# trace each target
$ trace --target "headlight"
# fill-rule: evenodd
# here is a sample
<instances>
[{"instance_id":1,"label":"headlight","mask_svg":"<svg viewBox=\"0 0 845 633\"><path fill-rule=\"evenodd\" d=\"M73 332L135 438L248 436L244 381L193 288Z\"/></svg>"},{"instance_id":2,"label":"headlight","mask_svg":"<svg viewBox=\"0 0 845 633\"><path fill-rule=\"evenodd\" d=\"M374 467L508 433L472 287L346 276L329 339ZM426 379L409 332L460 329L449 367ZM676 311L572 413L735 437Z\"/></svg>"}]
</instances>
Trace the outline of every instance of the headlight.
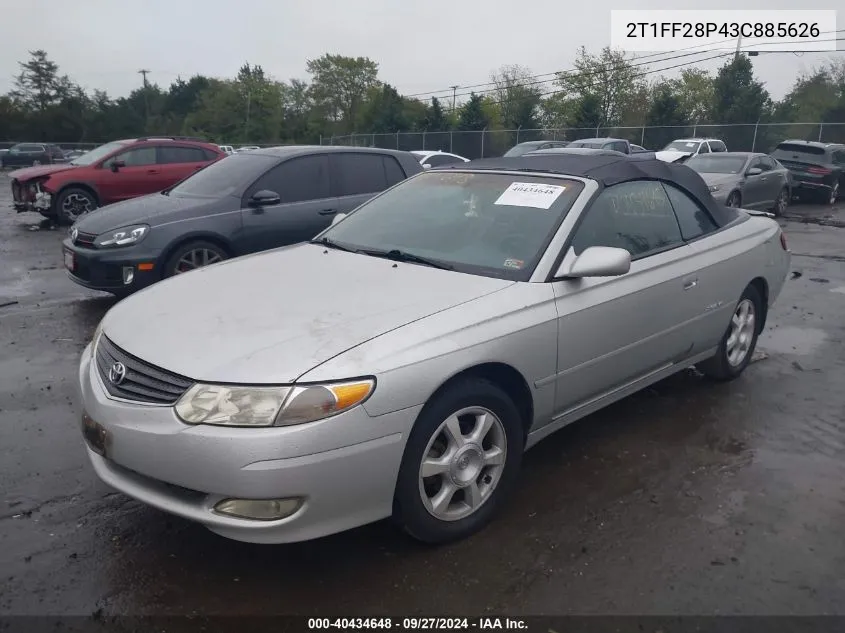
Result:
<instances>
[{"instance_id":1,"label":"headlight","mask_svg":"<svg viewBox=\"0 0 845 633\"><path fill-rule=\"evenodd\" d=\"M147 225L132 225L104 233L98 236L94 241L95 246L108 247L131 245L139 242L145 237L148 232L150 227Z\"/></svg>"},{"instance_id":2,"label":"headlight","mask_svg":"<svg viewBox=\"0 0 845 633\"><path fill-rule=\"evenodd\" d=\"M98 324L91 341L92 350L95 352L96 350L97 344L102 334L102 318Z\"/></svg>"},{"instance_id":3,"label":"headlight","mask_svg":"<svg viewBox=\"0 0 845 633\"><path fill-rule=\"evenodd\" d=\"M183 395L175 406L176 413L180 419L189 424L203 424L250 427L289 426L319 420L345 411L363 402L374 390L375 380L368 379L332 384L272 387L196 384Z\"/></svg>"},{"instance_id":4,"label":"headlight","mask_svg":"<svg viewBox=\"0 0 845 633\"><path fill-rule=\"evenodd\" d=\"M720 190L721 186L719 185L710 185L709 187L709 191L712 192L716 192Z\"/></svg>"}]
</instances>

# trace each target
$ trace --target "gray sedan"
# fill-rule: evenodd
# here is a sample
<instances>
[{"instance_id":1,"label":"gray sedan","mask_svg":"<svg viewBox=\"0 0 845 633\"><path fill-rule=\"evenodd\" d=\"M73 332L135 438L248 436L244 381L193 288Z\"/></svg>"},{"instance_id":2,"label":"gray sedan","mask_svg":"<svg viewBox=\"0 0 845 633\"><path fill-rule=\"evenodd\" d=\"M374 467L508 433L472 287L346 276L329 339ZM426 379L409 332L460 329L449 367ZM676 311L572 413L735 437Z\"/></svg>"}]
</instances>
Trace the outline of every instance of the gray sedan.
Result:
<instances>
[{"instance_id":1,"label":"gray sedan","mask_svg":"<svg viewBox=\"0 0 845 633\"><path fill-rule=\"evenodd\" d=\"M762 214L717 205L699 176L684 166L619 156L552 156L489 159L424 171L370 200L308 242L220 263L170 278L116 304L103 319L81 359L78 375L88 456L98 476L114 488L162 510L199 522L219 534L242 541L276 543L311 539L392 516L412 537L434 543L465 537L487 524L515 487L524 452L556 430L693 364L717 381L737 379L749 363L769 309L781 291L791 259L778 223Z\"/></svg>"},{"instance_id":2,"label":"gray sedan","mask_svg":"<svg viewBox=\"0 0 845 633\"><path fill-rule=\"evenodd\" d=\"M713 196L717 201L731 207L772 210L776 215L782 215L786 210L791 198L791 183L789 171L777 161L762 153L734 152L700 154L689 159L685 164L700 174L708 185Z\"/></svg>"}]
</instances>

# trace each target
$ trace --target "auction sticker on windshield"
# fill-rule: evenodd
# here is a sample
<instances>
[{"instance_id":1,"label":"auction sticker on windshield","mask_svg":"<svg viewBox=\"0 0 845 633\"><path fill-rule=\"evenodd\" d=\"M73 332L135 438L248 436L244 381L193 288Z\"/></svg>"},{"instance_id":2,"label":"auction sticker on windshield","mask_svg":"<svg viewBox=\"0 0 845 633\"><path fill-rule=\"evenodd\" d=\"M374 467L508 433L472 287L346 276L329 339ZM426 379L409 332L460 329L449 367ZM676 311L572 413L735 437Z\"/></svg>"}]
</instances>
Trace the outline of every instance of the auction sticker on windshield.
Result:
<instances>
[{"instance_id":1,"label":"auction sticker on windshield","mask_svg":"<svg viewBox=\"0 0 845 633\"><path fill-rule=\"evenodd\" d=\"M565 186L520 182L513 182L493 204L500 205L530 207L548 210L556 200L565 190Z\"/></svg>"}]
</instances>

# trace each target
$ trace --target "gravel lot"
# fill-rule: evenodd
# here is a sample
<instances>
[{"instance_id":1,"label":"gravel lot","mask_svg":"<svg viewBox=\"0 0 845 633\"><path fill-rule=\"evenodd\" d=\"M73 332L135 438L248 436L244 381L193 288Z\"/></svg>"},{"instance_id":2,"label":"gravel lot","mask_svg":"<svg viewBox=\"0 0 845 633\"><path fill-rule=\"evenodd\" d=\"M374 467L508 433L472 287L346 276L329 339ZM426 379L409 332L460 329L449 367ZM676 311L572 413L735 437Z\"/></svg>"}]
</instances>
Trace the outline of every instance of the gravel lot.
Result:
<instances>
[{"instance_id":1,"label":"gravel lot","mask_svg":"<svg viewBox=\"0 0 845 633\"><path fill-rule=\"evenodd\" d=\"M713 386L692 373L677 376L563 430L528 453L520 492L494 525L469 541L435 549L415 545L383 522L317 541L282 547L234 543L111 491L97 480L83 452L74 393L77 357L114 299L78 288L65 277L59 245L65 231L40 228L38 215L13 213L7 176L0 175L0 570L0 615L19 614L341 614L346 616L390 613L629 614L845 614L845 388L845 227L845 208L794 207L784 225L794 255L793 271L760 341L758 359L739 381Z\"/></svg>"}]
</instances>

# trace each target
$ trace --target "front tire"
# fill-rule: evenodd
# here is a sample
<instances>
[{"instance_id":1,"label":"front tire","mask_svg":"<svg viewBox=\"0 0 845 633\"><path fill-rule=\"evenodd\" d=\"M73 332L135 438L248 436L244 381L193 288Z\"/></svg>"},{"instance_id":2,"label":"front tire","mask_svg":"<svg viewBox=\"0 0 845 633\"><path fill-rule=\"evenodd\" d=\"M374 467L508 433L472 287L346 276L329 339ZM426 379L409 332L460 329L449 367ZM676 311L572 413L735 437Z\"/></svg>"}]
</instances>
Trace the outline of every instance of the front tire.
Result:
<instances>
[{"instance_id":1,"label":"front tire","mask_svg":"<svg viewBox=\"0 0 845 633\"><path fill-rule=\"evenodd\" d=\"M740 376L751 361L760 331L765 308L762 297L755 286L749 285L743 293L736 306L729 325L721 341L716 355L699 365L699 370L712 379L723 382L733 380Z\"/></svg>"},{"instance_id":2,"label":"front tire","mask_svg":"<svg viewBox=\"0 0 845 633\"><path fill-rule=\"evenodd\" d=\"M54 207L55 218L59 224L67 225L71 225L83 216L98 208L99 204L95 196L88 190L78 187L70 187L62 191L56 199Z\"/></svg>"},{"instance_id":3,"label":"front tire","mask_svg":"<svg viewBox=\"0 0 845 633\"><path fill-rule=\"evenodd\" d=\"M726 206L734 208L741 208L741 196L738 191L733 191L728 197L726 201Z\"/></svg>"},{"instance_id":4,"label":"front tire","mask_svg":"<svg viewBox=\"0 0 845 633\"><path fill-rule=\"evenodd\" d=\"M210 242L202 240L195 240L186 243L178 248L168 259L165 265L163 277L170 277L213 264L228 259L228 254L220 247Z\"/></svg>"},{"instance_id":5,"label":"front tire","mask_svg":"<svg viewBox=\"0 0 845 633\"><path fill-rule=\"evenodd\" d=\"M487 380L468 377L452 384L428 402L416 421L405 448L394 496L394 520L415 539L434 544L462 539L480 530L490 522L514 485L520 468L524 446L522 420L514 402L502 389Z\"/></svg>"},{"instance_id":6,"label":"front tire","mask_svg":"<svg viewBox=\"0 0 845 633\"><path fill-rule=\"evenodd\" d=\"M790 199L790 195L788 187L784 187L779 194L775 202L775 205L772 210L776 216L781 217L786 213Z\"/></svg>"}]
</instances>

